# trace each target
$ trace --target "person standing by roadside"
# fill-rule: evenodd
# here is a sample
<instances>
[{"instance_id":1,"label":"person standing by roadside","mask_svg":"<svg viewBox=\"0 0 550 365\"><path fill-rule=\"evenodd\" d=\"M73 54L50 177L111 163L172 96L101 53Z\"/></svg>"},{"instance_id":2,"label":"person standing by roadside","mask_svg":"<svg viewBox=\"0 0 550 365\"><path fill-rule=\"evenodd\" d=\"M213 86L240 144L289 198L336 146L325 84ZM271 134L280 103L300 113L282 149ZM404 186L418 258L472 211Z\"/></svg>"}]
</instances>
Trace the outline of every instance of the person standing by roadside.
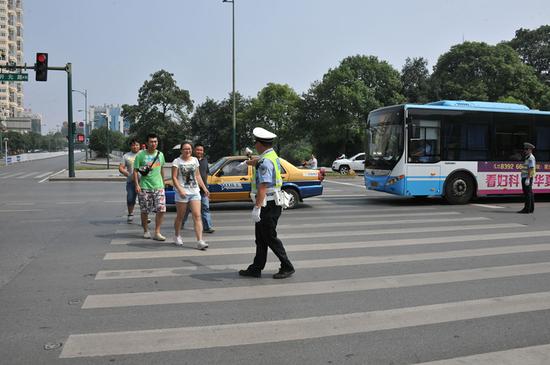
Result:
<instances>
[{"instance_id":1,"label":"person standing by roadside","mask_svg":"<svg viewBox=\"0 0 550 365\"><path fill-rule=\"evenodd\" d=\"M203 227L203 232L207 233L211 233L215 232L212 222L209 207L209 196L205 194L205 192L201 187L200 191L201 199L201 215ZM199 169L201 178L205 186L208 184L209 166L207 158L205 156L204 145L197 143L194 148L194 156L198 159L199 163ZM182 228L187 220L190 211L189 206L186 210L185 215L183 219Z\"/></svg>"},{"instance_id":2,"label":"person standing by roadside","mask_svg":"<svg viewBox=\"0 0 550 365\"><path fill-rule=\"evenodd\" d=\"M135 157L140 150L140 142L136 139L132 139L130 142L130 152L125 153L123 156L118 169L121 174L127 177L126 184L127 209L128 211L127 222L130 223L133 221L135 202L136 204L137 195L135 187L133 170L134 171L133 165Z\"/></svg>"},{"instance_id":3,"label":"person standing by roadside","mask_svg":"<svg viewBox=\"0 0 550 365\"><path fill-rule=\"evenodd\" d=\"M151 238L158 241L165 241L165 237L160 232L161 225L166 208L164 185L164 175L163 168L165 161L163 153L157 150L158 142L158 137L154 134L147 135L147 149L140 152L136 155L134 162L134 182L140 182L135 184L136 194L137 192L141 213L141 221L144 232L143 238ZM148 229L147 219L149 213L156 213L155 222L155 232L152 238Z\"/></svg>"},{"instance_id":4,"label":"person standing by roadside","mask_svg":"<svg viewBox=\"0 0 550 365\"><path fill-rule=\"evenodd\" d=\"M208 200L209 192L202 179L199 170L200 164L197 158L192 156L192 146L190 142L183 142L181 145L181 156L175 159L172 164L172 182L175 192L175 198L177 213L174 223L175 235L174 243L178 246L182 246L183 242L180 233L183 217L189 205L193 217L195 233L197 241L196 248L200 250L205 250L209 245L202 239L203 229L201 214L201 190L204 191L204 195Z\"/></svg>"},{"instance_id":5,"label":"person standing by roadside","mask_svg":"<svg viewBox=\"0 0 550 365\"><path fill-rule=\"evenodd\" d=\"M254 128L253 133L256 140L255 147L260 156L258 160L251 160L246 162L254 166L252 180L252 194L254 205L252 212L252 218L255 223L256 254L252 264L245 270L240 270L238 275L250 277L261 277L261 271L265 268L268 246L281 261L279 272L273 275L273 279L283 279L292 275L296 271L288 258L282 242L277 236L276 227L283 208L275 203L276 194L280 194L282 185L281 167L279 158L272 146L276 135L262 128Z\"/></svg>"},{"instance_id":6,"label":"person standing by roadside","mask_svg":"<svg viewBox=\"0 0 550 365\"><path fill-rule=\"evenodd\" d=\"M525 142L523 148L523 152L524 160L523 167L521 172L521 176L522 188L525 200L524 208L517 213L529 214L534 212L534 195L532 189L534 179L536 172L536 161L534 156L532 152L535 146L530 143Z\"/></svg>"}]
</instances>

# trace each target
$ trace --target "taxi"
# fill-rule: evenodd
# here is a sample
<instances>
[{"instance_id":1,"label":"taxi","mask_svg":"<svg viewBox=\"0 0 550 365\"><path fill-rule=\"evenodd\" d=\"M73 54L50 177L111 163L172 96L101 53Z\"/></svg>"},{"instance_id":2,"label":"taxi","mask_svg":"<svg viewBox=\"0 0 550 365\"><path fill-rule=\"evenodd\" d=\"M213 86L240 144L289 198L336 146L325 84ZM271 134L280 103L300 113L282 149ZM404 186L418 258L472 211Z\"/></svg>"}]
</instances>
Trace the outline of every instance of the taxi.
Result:
<instances>
[{"instance_id":1,"label":"taxi","mask_svg":"<svg viewBox=\"0 0 550 365\"><path fill-rule=\"evenodd\" d=\"M252 166L241 163L249 158L246 156L227 156L220 159L210 166L210 174L208 177L208 187L210 194L210 203L223 202L250 202L251 183L253 170ZM324 180L324 175L323 171L314 169L301 169L296 167L284 159L280 158L283 183L282 189L292 196L289 209L295 208L303 199L315 196L321 195L323 191L322 181ZM175 205L175 193L171 184L167 184L165 191L166 197L166 205Z\"/></svg>"}]
</instances>

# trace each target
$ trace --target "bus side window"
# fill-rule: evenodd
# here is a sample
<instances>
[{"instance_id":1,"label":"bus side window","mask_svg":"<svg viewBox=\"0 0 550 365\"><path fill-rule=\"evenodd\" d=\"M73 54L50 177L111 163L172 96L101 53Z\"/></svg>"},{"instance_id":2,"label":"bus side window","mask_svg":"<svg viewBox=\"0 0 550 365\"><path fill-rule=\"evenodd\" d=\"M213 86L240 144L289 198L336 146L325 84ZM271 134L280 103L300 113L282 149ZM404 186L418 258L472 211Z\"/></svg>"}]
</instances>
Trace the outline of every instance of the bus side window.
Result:
<instances>
[{"instance_id":1,"label":"bus side window","mask_svg":"<svg viewBox=\"0 0 550 365\"><path fill-rule=\"evenodd\" d=\"M410 125L409 152L408 161L415 163L432 163L440 160L440 122L432 120L413 120Z\"/></svg>"}]
</instances>

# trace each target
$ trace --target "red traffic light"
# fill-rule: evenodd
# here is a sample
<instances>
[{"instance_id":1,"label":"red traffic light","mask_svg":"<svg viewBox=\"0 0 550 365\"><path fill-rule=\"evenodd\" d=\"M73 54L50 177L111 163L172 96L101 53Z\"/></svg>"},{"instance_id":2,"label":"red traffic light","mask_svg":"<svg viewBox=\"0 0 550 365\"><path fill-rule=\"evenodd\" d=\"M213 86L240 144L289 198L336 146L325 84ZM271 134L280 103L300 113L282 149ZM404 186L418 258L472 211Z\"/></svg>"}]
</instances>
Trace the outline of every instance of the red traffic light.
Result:
<instances>
[{"instance_id":1,"label":"red traffic light","mask_svg":"<svg viewBox=\"0 0 550 365\"><path fill-rule=\"evenodd\" d=\"M42 63L46 61L46 54L42 53L38 53L37 56L37 61Z\"/></svg>"},{"instance_id":2,"label":"red traffic light","mask_svg":"<svg viewBox=\"0 0 550 365\"><path fill-rule=\"evenodd\" d=\"M84 134L77 134L77 142L79 143L83 143L85 141L85 137Z\"/></svg>"},{"instance_id":3,"label":"red traffic light","mask_svg":"<svg viewBox=\"0 0 550 365\"><path fill-rule=\"evenodd\" d=\"M34 67L36 74L36 78L35 76L36 81L47 81L48 63L48 54L46 53L36 53L36 60L35 67Z\"/></svg>"}]
</instances>

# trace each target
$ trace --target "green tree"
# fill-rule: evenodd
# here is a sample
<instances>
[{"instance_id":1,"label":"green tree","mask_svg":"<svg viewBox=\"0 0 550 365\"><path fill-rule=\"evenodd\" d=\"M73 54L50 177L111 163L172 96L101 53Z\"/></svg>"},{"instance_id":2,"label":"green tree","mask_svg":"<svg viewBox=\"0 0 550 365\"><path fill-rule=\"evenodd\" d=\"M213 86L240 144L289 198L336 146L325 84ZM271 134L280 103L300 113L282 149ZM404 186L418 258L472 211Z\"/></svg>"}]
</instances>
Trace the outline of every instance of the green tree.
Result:
<instances>
[{"instance_id":1,"label":"green tree","mask_svg":"<svg viewBox=\"0 0 550 365\"><path fill-rule=\"evenodd\" d=\"M503 44L492 46L485 43L475 42L467 42L451 47L450 51L440 56L432 74L431 81L437 99L456 99L490 101L494 101L512 98L521 101L530 107L538 107L545 92L545 87L538 79L533 68L521 62L519 56L510 46Z\"/></svg>"},{"instance_id":2,"label":"green tree","mask_svg":"<svg viewBox=\"0 0 550 365\"><path fill-rule=\"evenodd\" d=\"M415 103L426 103L429 99L429 72L427 68L428 61L421 57L419 58L407 58L401 72L401 81L403 85L402 93L406 98L408 102Z\"/></svg>"},{"instance_id":3,"label":"green tree","mask_svg":"<svg viewBox=\"0 0 550 365\"><path fill-rule=\"evenodd\" d=\"M109 146L109 151L120 150L124 148L124 144L126 140L123 134L117 131L108 130L106 126L104 126L99 128L93 129L90 135L90 143L89 148L96 152L99 157L105 157L107 154L107 138L109 138L108 142Z\"/></svg>"},{"instance_id":4,"label":"green tree","mask_svg":"<svg viewBox=\"0 0 550 365\"><path fill-rule=\"evenodd\" d=\"M246 113L245 119L255 127L262 127L275 133L278 137L276 140L275 149L279 152L282 145L292 143L300 138L298 124L299 109L301 101L300 97L290 86L286 85L272 83L268 83L258 94L256 98L252 99L250 106Z\"/></svg>"},{"instance_id":5,"label":"green tree","mask_svg":"<svg viewBox=\"0 0 550 365\"><path fill-rule=\"evenodd\" d=\"M218 102L209 98L197 107L191 119L191 133L194 137L194 142L201 142L204 146L210 161L215 161L221 157L231 155L232 151L232 93L228 98ZM252 147L251 124L245 116L245 114L250 105L250 100L242 97L243 96L236 92L236 132L237 148L242 150L247 146Z\"/></svg>"},{"instance_id":6,"label":"green tree","mask_svg":"<svg viewBox=\"0 0 550 365\"><path fill-rule=\"evenodd\" d=\"M524 29L522 28L516 31L515 36L508 44L517 51L524 63L533 67L536 71L539 78L544 82L550 82L550 25L544 25L534 30Z\"/></svg>"},{"instance_id":7,"label":"green tree","mask_svg":"<svg viewBox=\"0 0 550 365\"><path fill-rule=\"evenodd\" d=\"M138 105L123 105L122 117L129 119L131 124L130 131L131 135L145 142L147 134L154 133L159 136L159 148L165 153L188 135L190 131L189 120L189 114L193 109L193 102L190 97L189 91L178 87L171 73L164 70L160 70L151 75L151 79L145 81L138 93Z\"/></svg>"},{"instance_id":8,"label":"green tree","mask_svg":"<svg viewBox=\"0 0 550 365\"><path fill-rule=\"evenodd\" d=\"M345 58L337 68L328 70L321 81L314 82L308 92L303 96L300 117L304 123L302 128L310 132L314 152L323 164L329 162L339 153L353 154L362 150L363 146L363 133L368 113L373 109L388 105L396 104L404 101L404 97L400 92L402 88L399 72L384 61L379 61L377 57L357 55Z\"/></svg>"}]
</instances>

